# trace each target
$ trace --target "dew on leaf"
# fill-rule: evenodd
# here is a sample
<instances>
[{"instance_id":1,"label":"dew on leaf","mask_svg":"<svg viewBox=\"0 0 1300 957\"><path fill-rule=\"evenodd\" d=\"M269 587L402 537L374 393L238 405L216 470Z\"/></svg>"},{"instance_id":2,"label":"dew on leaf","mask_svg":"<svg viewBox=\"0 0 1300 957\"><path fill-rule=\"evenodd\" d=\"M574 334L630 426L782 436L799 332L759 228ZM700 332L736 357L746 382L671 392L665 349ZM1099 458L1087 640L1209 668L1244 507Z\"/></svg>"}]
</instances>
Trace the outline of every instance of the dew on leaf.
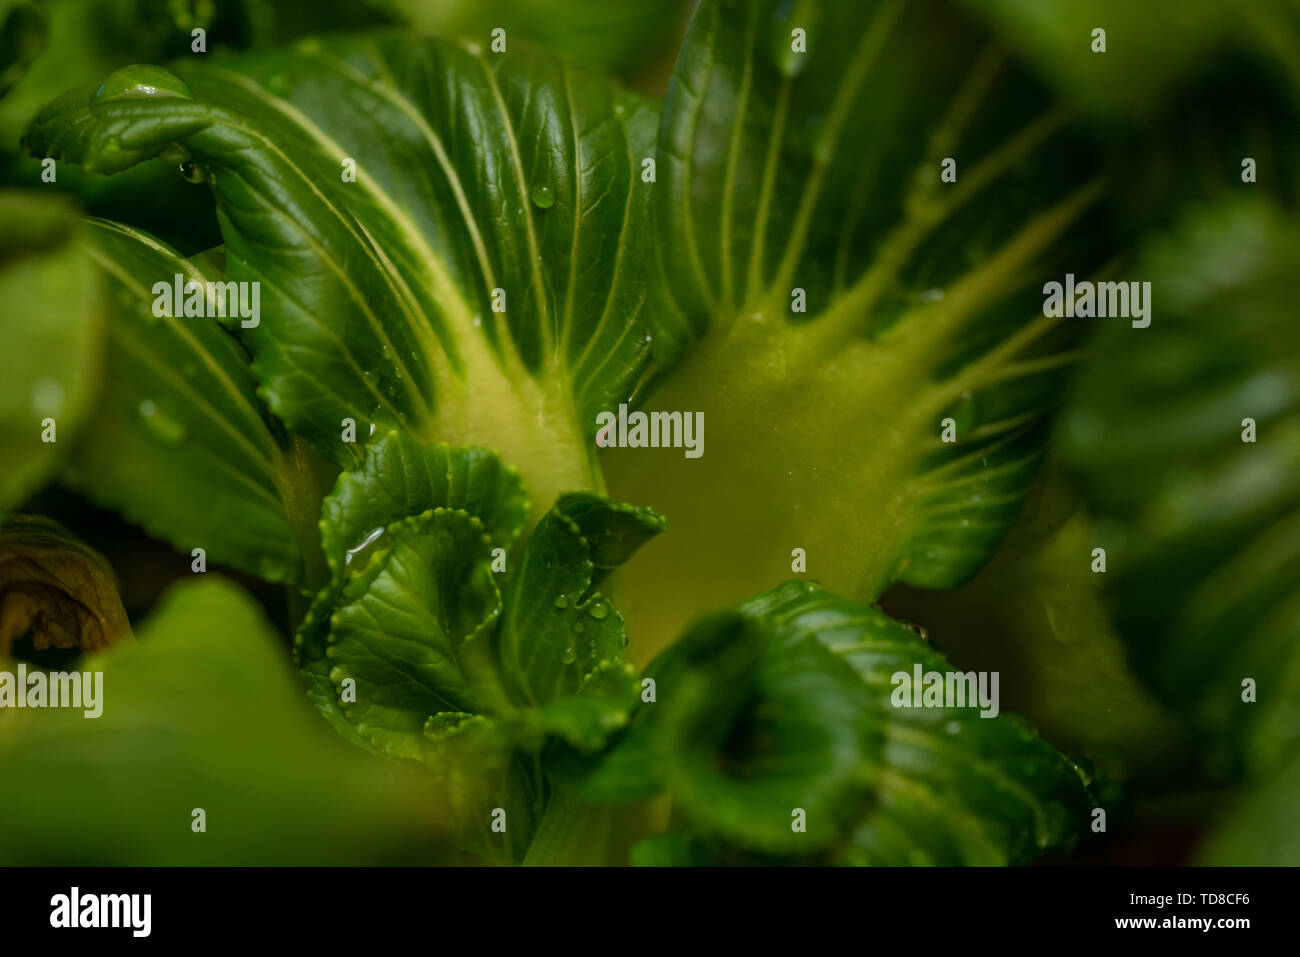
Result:
<instances>
[{"instance_id":1,"label":"dew on leaf","mask_svg":"<svg viewBox=\"0 0 1300 957\"><path fill-rule=\"evenodd\" d=\"M206 181L207 177L207 171L200 165L188 160L179 164L179 168L182 178L191 183L202 183Z\"/></svg>"},{"instance_id":2,"label":"dew on leaf","mask_svg":"<svg viewBox=\"0 0 1300 957\"><path fill-rule=\"evenodd\" d=\"M1088 785L1092 783L1095 776L1095 769L1091 761L1085 758L1080 757L1072 760L1071 763L1084 785Z\"/></svg>"},{"instance_id":3,"label":"dew on leaf","mask_svg":"<svg viewBox=\"0 0 1300 957\"><path fill-rule=\"evenodd\" d=\"M555 608L560 609L568 608L569 602L567 597L561 595L556 598L554 602Z\"/></svg>"},{"instance_id":4,"label":"dew on leaf","mask_svg":"<svg viewBox=\"0 0 1300 957\"><path fill-rule=\"evenodd\" d=\"M372 550L375 545L385 534L385 528L381 526L373 529L356 545L346 550L345 567L351 565Z\"/></svg>"},{"instance_id":5,"label":"dew on leaf","mask_svg":"<svg viewBox=\"0 0 1300 957\"><path fill-rule=\"evenodd\" d=\"M168 70L156 66L132 65L120 69L111 74L98 88L92 98L93 102L100 103L123 99L154 98L174 98L193 99L193 93L189 87L180 77Z\"/></svg>"},{"instance_id":6,"label":"dew on leaf","mask_svg":"<svg viewBox=\"0 0 1300 957\"><path fill-rule=\"evenodd\" d=\"M534 186L531 192L531 198L534 205L541 209L547 209L554 205L555 196L550 186L539 184Z\"/></svg>"}]
</instances>

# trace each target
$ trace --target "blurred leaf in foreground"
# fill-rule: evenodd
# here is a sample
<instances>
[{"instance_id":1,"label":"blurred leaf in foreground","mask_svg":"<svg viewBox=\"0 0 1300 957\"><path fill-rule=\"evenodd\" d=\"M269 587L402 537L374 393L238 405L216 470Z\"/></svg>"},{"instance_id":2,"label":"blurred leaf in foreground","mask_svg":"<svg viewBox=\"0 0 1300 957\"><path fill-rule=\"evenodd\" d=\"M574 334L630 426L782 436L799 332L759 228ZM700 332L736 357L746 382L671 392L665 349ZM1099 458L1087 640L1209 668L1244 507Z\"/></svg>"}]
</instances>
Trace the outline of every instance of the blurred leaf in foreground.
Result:
<instances>
[{"instance_id":1,"label":"blurred leaf in foreground","mask_svg":"<svg viewBox=\"0 0 1300 957\"><path fill-rule=\"evenodd\" d=\"M1255 789L1246 791L1207 839L1199 851L1196 863L1215 866L1295 866L1300 859L1300 829L1294 825L1300 817L1300 755L1294 755L1268 782Z\"/></svg>"},{"instance_id":2,"label":"blurred leaf in foreground","mask_svg":"<svg viewBox=\"0 0 1300 957\"><path fill-rule=\"evenodd\" d=\"M101 360L102 306L99 277L89 257L77 241L83 229L74 206L65 200L15 191L0 191L0 302L4 303L5 348L0 350L0 513L20 502L46 479L60 450L66 448L86 412L97 385Z\"/></svg>"},{"instance_id":3,"label":"blurred leaf in foreground","mask_svg":"<svg viewBox=\"0 0 1300 957\"><path fill-rule=\"evenodd\" d=\"M249 598L232 584L216 578L175 587L140 631L140 639L94 662L103 672L103 715L89 720L78 710L0 711L0 817L7 823L0 841L0 864L226 865L427 862L436 842L441 804L421 778L350 748L324 725L305 702L281 656L273 632ZM195 809L205 811L206 831L195 831Z\"/></svg>"},{"instance_id":4,"label":"blurred leaf in foreground","mask_svg":"<svg viewBox=\"0 0 1300 957\"><path fill-rule=\"evenodd\" d=\"M1179 722L1150 695L1127 665L1124 646L1114 629L1103 590L1104 576L1092 573L1090 556L1094 524L1058 471L1050 467L1017 522L985 568L971 582L949 593L900 587L885 595L884 605L888 613L919 624L937 638L946 654L959 665L976 663L1002 673L1003 708L1029 716L1048 740L1085 755L1110 776L1150 779L1169 773L1187 757L1189 743L1180 732Z\"/></svg>"},{"instance_id":5,"label":"blurred leaf in foreground","mask_svg":"<svg viewBox=\"0 0 1300 957\"><path fill-rule=\"evenodd\" d=\"M1091 510L1099 520L1092 546L1107 549L1107 583L1134 668L1165 702L1192 719L1203 734L1208 764L1221 771L1239 767L1262 774L1300 743L1300 482L1300 335L1295 327L1294 282L1300 271L1300 231L1268 204L1242 201L1201 209L1151 246L1134 272L1151 281L1156 299L1151 328L1137 332L1115 324L1105 329L1064 424L1064 449L1080 477Z\"/></svg>"}]
</instances>

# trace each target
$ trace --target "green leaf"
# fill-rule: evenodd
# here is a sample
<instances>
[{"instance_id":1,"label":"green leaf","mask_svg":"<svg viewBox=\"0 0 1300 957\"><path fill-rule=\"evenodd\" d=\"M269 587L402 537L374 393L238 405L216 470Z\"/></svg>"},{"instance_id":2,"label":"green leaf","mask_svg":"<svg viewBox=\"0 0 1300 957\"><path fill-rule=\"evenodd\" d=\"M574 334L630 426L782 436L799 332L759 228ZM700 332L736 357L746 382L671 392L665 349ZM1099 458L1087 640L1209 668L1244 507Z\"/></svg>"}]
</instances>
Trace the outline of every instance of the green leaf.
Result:
<instances>
[{"instance_id":1,"label":"green leaf","mask_svg":"<svg viewBox=\"0 0 1300 957\"><path fill-rule=\"evenodd\" d=\"M1106 773L1126 779L1159 780L1184 768L1195 743L1182 721L1159 704L1127 665L1124 644L1115 628L1105 590L1106 576L1092 572L1092 550L1097 524L1082 506L1079 493L1062 477L1058 462L1047 466L1017 521L990 560L970 583L946 593L902 587L888 591L881 604L892 617L916 623L941 639L944 652L953 661L1000 671L1004 709L1026 715L1052 743L1086 756Z\"/></svg>"},{"instance_id":2,"label":"green leaf","mask_svg":"<svg viewBox=\"0 0 1300 957\"><path fill-rule=\"evenodd\" d=\"M610 502L585 493L562 496L531 533L505 595L501 626L496 638L497 655L520 706L539 706L577 692L588 675L603 662L619 657L627 640L621 615L601 593L592 591L599 570L602 574L629 557L636 546L664 527L664 520L649 510Z\"/></svg>"},{"instance_id":3,"label":"green leaf","mask_svg":"<svg viewBox=\"0 0 1300 957\"><path fill-rule=\"evenodd\" d=\"M950 588L972 576L1012 519L1035 473L1066 368L1077 359L1082 323L1043 317L1042 286L1069 273L1093 277L1102 266L1106 229L1096 207L1104 191L1094 150L1036 82L946 2L927 0L827 4L706 0L695 15L664 104L652 217L655 237L648 310L659 379L637 397L642 409L701 413L708 429L702 457L688 459L680 449L610 449L602 460L611 488L621 499L645 502L673 517L676 532L647 549L624 607L634 632L660 644L700 611L749 595L755 584L789 577L795 547L806 553L807 572L837 592L872 600L891 582ZM955 160L955 183L940 178L945 158ZM956 441L941 442L942 421L951 417ZM797 51L795 30L806 31L807 53Z\"/></svg>"},{"instance_id":4,"label":"green leaf","mask_svg":"<svg viewBox=\"0 0 1300 957\"><path fill-rule=\"evenodd\" d=\"M437 508L462 510L480 520L494 545L508 549L523 531L530 510L517 472L488 450L476 448L452 448L445 444L424 446L402 433L388 433L367 446L365 457L357 467L343 473L322 506L321 531L322 547L336 584L345 572L392 523Z\"/></svg>"},{"instance_id":5,"label":"green leaf","mask_svg":"<svg viewBox=\"0 0 1300 957\"><path fill-rule=\"evenodd\" d=\"M798 855L815 852L833 843L849 825L863 795L861 779L869 767L879 764L882 742L878 730L861 719L872 710L871 693L844 662L813 642L778 656L768 656L763 625L740 615L718 622L706 622L681 639L682 653L694 659L675 682L670 675L655 678L665 700L658 752L673 799L699 828L760 850ZM795 808L807 814L807 832L793 828ZM702 641L709 649L707 657L699 653Z\"/></svg>"},{"instance_id":6,"label":"green leaf","mask_svg":"<svg viewBox=\"0 0 1300 957\"><path fill-rule=\"evenodd\" d=\"M511 738L522 747L537 750L551 737L581 752L595 752L604 746L611 734L624 727L637 699L639 680L634 669L625 662L611 658L602 661L585 676L577 693L554 699L539 708L513 712L503 721Z\"/></svg>"},{"instance_id":7,"label":"green leaf","mask_svg":"<svg viewBox=\"0 0 1300 957\"><path fill-rule=\"evenodd\" d=\"M349 578L331 613L327 656L335 697L339 699L344 681L355 682L355 704L343 704L343 713L373 747L391 755L421 759L424 725L430 716L444 712L477 712L481 709L462 664L464 643L495 620L500 611L500 597L489 566L490 541L481 523L462 511L438 509L388 525L384 547L370 556L365 568Z\"/></svg>"},{"instance_id":8,"label":"green leaf","mask_svg":"<svg viewBox=\"0 0 1300 957\"><path fill-rule=\"evenodd\" d=\"M217 308L212 290L225 279L209 260L187 260L145 233L96 219L89 224L89 253L105 275L110 301L105 385L93 416L66 470L64 480L97 504L117 511L189 556L195 548L205 549L207 560L231 566L272 581L296 582L302 574L302 539L311 547L319 501L309 450L290 440L259 399L246 352L214 317L156 315L157 284L198 283L208 309ZM228 292L231 313L236 299Z\"/></svg>"},{"instance_id":9,"label":"green leaf","mask_svg":"<svg viewBox=\"0 0 1300 957\"><path fill-rule=\"evenodd\" d=\"M5 81L18 81L0 108L0 156L14 148L23 129L42 106L71 85L95 81L115 69L131 63L146 63L193 55L194 28L204 28L208 56L223 50L279 44L305 33L352 29L393 22L350 0L96 0L0 0L0 63L7 67L0 74L0 93ZM94 186L82 179L76 189L94 191Z\"/></svg>"},{"instance_id":10,"label":"green leaf","mask_svg":"<svg viewBox=\"0 0 1300 957\"><path fill-rule=\"evenodd\" d=\"M445 712L430 719L425 733L432 751L425 763L439 784L453 796L453 822L458 845L468 852L497 862L521 863L540 824L547 801L546 787L533 756L514 751L511 742L497 722L478 716ZM492 826L504 810L504 830Z\"/></svg>"},{"instance_id":11,"label":"green leaf","mask_svg":"<svg viewBox=\"0 0 1300 957\"><path fill-rule=\"evenodd\" d=\"M401 668L427 670L431 656L452 654L473 632L468 626L452 634L424 634L429 619L459 622L496 620L498 596L481 561L495 548L509 549L527 521L528 505L517 473L485 449L424 446L402 433L388 433L367 446L362 463L342 474L321 508L320 537L331 580L313 602L295 637L295 654L312 700L341 733L362 747L397 748L407 757L422 750L408 738L422 731L423 719L441 710L463 710L474 702L460 685L451 692L460 705L432 707L422 713L381 713L398 721L392 728L366 717L367 736L358 735L355 724L374 702L358 697L351 718L340 707L340 684L345 676L366 683L364 647L368 635L387 643L383 629L401 620L413 642L402 646ZM357 605L351 612L353 672L335 674L329 651L336 608L342 603ZM493 667L476 646L452 670L470 669L463 677L493 704L503 704L506 694L492 680ZM479 584L480 592L442 596L430 571L439 565ZM423 524L450 537L420 542L416 527ZM475 612L445 607L445 601L467 597ZM393 662L369 661L382 666L378 681L391 681ZM383 592L371 597L366 592L378 582ZM403 546L395 551L397 528Z\"/></svg>"},{"instance_id":12,"label":"green leaf","mask_svg":"<svg viewBox=\"0 0 1300 957\"><path fill-rule=\"evenodd\" d=\"M0 0L0 65L0 97L4 97L23 75L45 46L48 29L48 22L43 8L31 0Z\"/></svg>"},{"instance_id":13,"label":"green leaf","mask_svg":"<svg viewBox=\"0 0 1300 957\"><path fill-rule=\"evenodd\" d=\"M1223 46L1242 43L1248 34L1244 27L1253 20L1280 13L1282 5L1270 0L1238 7L1211 0L1147 0L1141 4L1122 0L965 0L965 5L991 22L1004 39L1085 109L1101 118L1143 119L1155 111L1181 78L1202 66ZM1096 51L1094 29L1105 30L1105 52Z\"/></svg>"},{"instance_id":14,"label":"green leaf","mask_svg":"<svg viewBox=\"0 0 1300 957\"><path fill-rule=\"evenodd\" d=\"M626 722L639 690L634 670L618 658L626 641L619 615L592 587L596 573L610 570L664 524L656 514L580 493L562 496L513 558L508 552L529 511L517 474L484 449L421 446L409 437L393 432L369 445L364 463L342 475L323 509L322 538L334 581L317 596L294 643L311 700L350 741L373 752L422 763L453 797L456 829L461 848L496 860L521 861L545 813L552 836L565 814L549 812L552 793L544 771L552 755L597 752ZM490 827L498 807L508 815L506 832ZM505 573L504 600L496 582Z\"/></svg>"},{"instance_id":15,"label":"green leaf","mask_svg":"<svg viewBox=\"0 0 1300 957\"><path fill-rule=\"evenodd\" d=\"M1207 737L1206 757L1218 770L1241 765L1261 773L1293 750L1298 739L1300 688L1300 485L1300 336L1294 328L1293 282L1300 265L1300 235L1293 222L1265 203L1240 200L1196 210L1148 249L1140 268L1160 297L1161 317L1139 335L1115 326L1100 340L1064 424L1064 447L1101 525L1092 546L1106 548L1106 579L1134 667L1164 701L1193 720ZM1245 680L1256 683L1256 700L1246 701Z\"/></svg>"},{"instance_id":16,"label":"green leaf","mask_svg":"<svg viewBox=\"0 0 1300 957\"><path fill-rule=\"evenodd\" d=\"M1300 827L1295 826L1298 818L1297 797L1300 793L1300 754L1294 753L1264 780L1246 789L1236 797L1224 816L1213 828L1197 852L1195 864L1222 867L1293 867L1300 856Z\"/></svg>"},{"instance_id":17,"label":"green leaf","mask_svg":"<svg viewBox=\"0 0 1300 957\"><path fill-rule=\"evenodd\" d=\"M531 498L544 506L562 491L600 487L589 456L596 411L627 395L643 369L646 346L637 322L645 281L640 269L648 188L640 179L640 159L651 155L656 116L653 106L520 43L498 57L481 48L388 35L304 42L296 51L178 64L184 79L156 68L127 68L92 89L68 95L47 108L30 129L31 148L110 173L179 147L217 200L231 280L262 282L262 307L269 320L246 332L264 393L274 413L340 465L350 464L352 447L341 440L345 419L355 420L360 436L400 428L422 441L482 442L522 469Z\"/></svg>"},{"instance_id":18,"label":"green leaf","mask_svg":"<svg viewBox=\"0 0 1300 957\"><path fill-rule=\"evenodd\" d=\"M946 660L910 630L869 607L834 597L813 585L791 582L747 601L738 612L705 619L659 659L647 673L657 681L657 702L640 706L624 739L613 743L612 755L649 726L659 775L692 833L705 842L723 842L715 861L737 855L849 864L1015 864L1069 846L1086 832L1094 803L1085 774L1036 736L1022 720L1008 715L982 717L979 707L897 707L897 673L952 672ZM806 813L806 832L793 829L797 808Z\"/></svg>"},{"instance_id":19,"label":"green leaf","mask_svg":"<svg viewBox=\"0 0 1300 957\"><path fill-rule=\"evenodd\" d=\"M78 541L54 521L37 516L14 516L0 524L0 661L11 656L15 640L29 634L35 652L51 648L97 652L133 635L110 567L102 556Z\"/></svg>"},{"instance_id":20,"label":"green leaf","mask_svg":"<svg viewBox=\"0 0 1300 957\"><path fill-rule=\"evenodd\" d=\"M586 493L568 493L556 501L556 509L572 520L588 543L593 571L592 585L598 583L609 573L629 560L634 553L667 528L666 519L649 508L614 502L603 497Z\"/></svg>"},{"instance_id":21,"label":"green leaf","mask_svg":"<svg viewBox=\"0 0 1300 957\"><path fill-rule=\"evenodd\" d=\"M417 0L370 0L380 7L393 8L420 30L437 35L472 37L487 46L495 29L505 30L507 49L518 38L528 38L579 63L590 64L628 73L666 54L678 35L688 4L683 0L624 0L616 4L591 3L587 0L495 0L491 3L456 0L431 4Z\"/></svg>"},{"instance_id":22,"label":"green leaf","mask_svg":"<svg viewBox=\"0 0 1300 957\"><path fill-rule=\"evenodd\" d=\"M4 301L8 346L0 354L0 514L18 504L43 484L68 448L89 411L100 373L104 302L98 275L89 257L78 241L83 232L74 206L62 199L6 190L0 193L0 300Z\"/></svg>"},{"instance_id":23,"label":"green leaf","mask_svg":"<svg viewBox=\"0 0 1300 957\"><path fill-rule=\"evenodd\" d=\"M618 612L592 588L596 573L610 570L664 524L656 514L579 492L561 497L513 559L507 555L526 518L527 506L517 474L484 449L419 446L413 439L393 432L369 445L364 463L343 475L323 506L322 542L334 579L316 598L294 644L313 701L348 738L374 751L437 765L440 750L429 746L445 734L450 715L492 716L492 748L538 751L554 737L583 750L597 750L624 722L637 693L633 672L617 660L626 641ZM499 592L496 575L505 572L505 584Z\"/></svg>"},{"instance_id":24,"label":"green leaf","mask_svg":"<svg viewBox=\"0 0 1300 957\"><path fill-rule=\"evenodd\" d=\"M213 578L173 588L140 631L140 639L92 660L102 675L102 716L93 720L69 709L5 709L0 715L0 810L10 825L0 837L0 860L7 864L151 865L309 864L407 861L428 862L448 801L426 782L391 764L381 764L338 741L302 703L278 647L279 641L251 599L228 582ZM206 833L192 831L194 809L206 811Z\"/></svg>"},{"instance_id":25,"label":"green leaf","mask_svg":"<svg viewBox=\"0 0 1300 957\"><path fill-rule=\"evenodd\" d=\"M676 833L655 835L640 842L633 849L630 863L640 867L707 866L716 861L716 857L711 854L697 835Z\"/></svg>"}]
</instances>

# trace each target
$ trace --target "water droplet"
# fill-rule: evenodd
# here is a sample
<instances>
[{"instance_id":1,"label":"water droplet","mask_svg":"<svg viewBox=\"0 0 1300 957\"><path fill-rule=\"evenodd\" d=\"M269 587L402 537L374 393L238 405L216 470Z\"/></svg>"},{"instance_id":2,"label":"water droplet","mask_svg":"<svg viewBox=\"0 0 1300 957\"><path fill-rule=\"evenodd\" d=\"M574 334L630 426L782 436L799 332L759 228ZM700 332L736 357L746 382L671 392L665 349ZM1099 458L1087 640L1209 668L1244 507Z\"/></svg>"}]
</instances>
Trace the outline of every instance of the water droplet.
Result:
<instances>
[{"instance_id":1,"label":"water droplet","mask_svg":"<svg viewBox=\"0 0 1300 957\"><path fill-rule=\"evenodd\" d=\"M573 629L575 633L581 634L585 629L585 627L581 621L574 623Z\"/></svg>"},{"instance_id":2,"label":"water droplet","mask_svg":"<svg viewBox=\"0 0 1300 957\"><path fill-rule=\"evenodd\" d=\"M554 193L549 185L539 184L534 186L531 192L531 198L534 205L541 209L547 209L554 205L555 198Z\"/></svg>"},{"instance_id":3,"label":"water droplet","mask_svg":"<svg viewBox=\"0 0 1300 957\"><path fill-rule=\"evenodd\" d=\"M193 92L182 79L170 71L156 66L132 65L118 70L111 74L97 90L92 98L93 102L101 103L115 100L137 98L160 98L167 97L193 99Z\"/></svg>"},{"instance_id":4,"label":"water droplet","mask_svg":"<svg viewBox=\"0 0 1300 957\"><path fill-rule=\"evenodd\" d=\"M146 428L154 438L165 443L174 444L183 440L187 436L187 431L183 425L161 411L153 400L146 399L139 402L138 411Z\"/></svg>"},{"instance_id":5,"label":"water droplet","mask_svg":"<svg viewBox=\"0 0 1300 957\"><path fill-rule=\"evenodd\" d=\"M206 169L198 164L187 160L179 164L179 168L182 178L191 183L202 183L206 181L207 177Z\"/></svg>"},{"instance_id":6,"label":"water droplet","mask_svg":"<svg viewBox=\"0 0 1300 957\"><path fill-rule=\"evenodd\" d=\"M108 138L105 144L106 151L121 151L121 138L114 136Z\"/></svg>"},{"instance_id":7,"label":"water droplet","mask_svg":"<svg viewBox=\"0 0 1300 957\"><path fill-rule=\"evenodd\" d=\"M1095 769L1092 763L1085 758L1079 757L1071 762L1082 781L1086 785L1092 784L1095 774Z\"/></svg>"},{"instance_id":8,"label":"water droplet","mask_svg":"<svg viewBox=\"0 0 1300 957\"><path fill-rule=\"evenodd\" d=\"M554 602L555 609L564 609L568 607L569 601L566 596L561 595L556 598Z\"/></svg>"},{"instance_id":9,"label":"water droplet","mask_svg":"<svg viewBox=\"0 0 1300 957\"><path fill-rule=\"evenodd\" d=\"M592 602L589 611L591 617L597 620L603 620L607 618L610 610L608 604L602 601Z\"/></svg>"},{"instance_id":10,"label":"water droplet","mask_svg":"<svg viewBox=\"0 0 1300 957\"><path fill-rule=\"evenodd\" d=\"M345 567L350 566L370 551L373 547L385 534L385 527L376 527L369 532L361 542L346 550L345 561Z\"/></svg>"},{"instance_id":11,"label":"water droplet","mask_svg":"<svg viewBox=\"0 0 1300 957\"><path fill-rule=\"evenodd\" d=\"M562 656L562 661L567 664L576 661L576 651L573 645L569 645L565 650Z\"/></svg>"}]
</instances>

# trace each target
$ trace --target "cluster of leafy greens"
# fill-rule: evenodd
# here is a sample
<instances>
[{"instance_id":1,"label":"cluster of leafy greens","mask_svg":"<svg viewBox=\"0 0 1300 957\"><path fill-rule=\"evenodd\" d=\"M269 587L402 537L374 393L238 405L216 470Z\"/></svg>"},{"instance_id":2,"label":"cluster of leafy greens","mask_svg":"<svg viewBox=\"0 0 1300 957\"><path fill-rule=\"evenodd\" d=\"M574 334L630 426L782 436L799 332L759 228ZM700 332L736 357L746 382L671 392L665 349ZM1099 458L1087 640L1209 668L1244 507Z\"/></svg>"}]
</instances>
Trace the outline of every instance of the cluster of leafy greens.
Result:
<instances>
[{"instance_id":1,"label":"cluster of leafy greens","mask_svg":"<svg viewBox=\"0 0 1300 957\"><path fill-rule=\"evenodd\" d=\"M967 707L897 708L893 674L956 669L937 645L975 664L980 645L906 625L880 610L927 591L910 618L995 596L1007 639L1041 649L1053 634L1086 650L1074 685L1114 693L1134 720L1046 717L1054 739L1124 775L1185 727L1211 743L1195 775L1252 783L1208 845L1206 860L1274 861L1280 849L1258 835L1293 811L1300 657L1296 657L1299 336L1288 327L1288 283L1296 276L1295 177L1279 161L1299 96L1300 27L1272 3L1228 29L1213 5L1113 2L1113 61L1087 52L1093 17L1068 0L702 0L684 37L662 101L629 91L591 65L652 75L648 56L681 18L683 4L175 4L168 20L57 99L40 43L71 45L43 4L0 3L0 36L16 57L0 78L0 132L21 119L27 156L3 154L9 183L33 182L52 157L62 185L0 192L0 288L20 335L0 359L0 508L8 513L52 480L205 561L288 590L292 654L308 696L332 731L287 686L273 632L240 589L226 582L178 585L132 637L103 559L56 528L16 518L0 530L0 650L26 635L95 656L113 695L100 724L0 712L0 807L9 819L57 822L0 840L0 858L44 862L485 860L517 863L1023 864L1071 848L1123 803L1107 774L1064 755L1021 718ZM1262 72L1281 104L1235 113L1261 169L1257 192L1236 179L1240 156L1206 152L1217 171L1193 188L1127 194L1221 117L1184 120L1186 78L1213 50L1270 64ZM1072 272L1081 280L1151 279L1159 316L1149 330L1043 316L1041 287ZM707 452L687 459L679 449L596 449L596 415L620 405L705 415ZM1061 459L1087 505L1052 511L1039 473L1060 418ZM258 283L261 317L215 314L221 283ZM178 276L200 289L187 316L158 316L154 298ZM471 39L356 29L285 41L324 26L398 21ZM188 842L191 808L206 807L223 838ZM1110 552L1105 594L1084 578L1093 546ZM1168 56L1164 24L1172 17L1196 40ZM146 4L85 0L124 23ZM213 31L213 50L186 53L196 24ZM1258 706L1243 706L1242 677L1259 683Z\"/></svg>"}]
</instances>

